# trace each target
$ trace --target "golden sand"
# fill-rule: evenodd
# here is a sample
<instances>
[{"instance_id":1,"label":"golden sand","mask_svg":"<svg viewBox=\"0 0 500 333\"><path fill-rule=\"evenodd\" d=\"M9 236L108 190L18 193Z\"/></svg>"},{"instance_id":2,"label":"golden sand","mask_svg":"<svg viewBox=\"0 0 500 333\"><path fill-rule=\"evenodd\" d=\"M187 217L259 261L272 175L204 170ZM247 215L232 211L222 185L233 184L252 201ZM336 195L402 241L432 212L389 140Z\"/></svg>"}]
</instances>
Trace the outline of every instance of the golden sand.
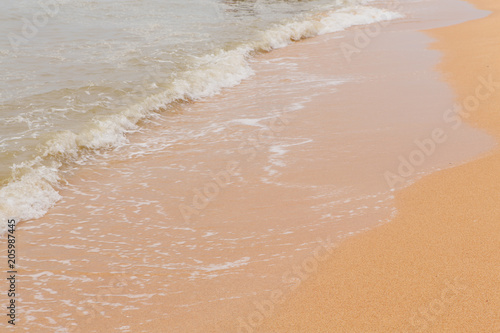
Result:
<instances>
[{"instance_id":1,"label":"golden sand","mask_svg":"<svg viewBox=\"0 0 500 333\"><path fill-rule=\"evenodd\" d=\"M498 311L499 188L495 169L500 161L499 151L481 160L429 176L397 195L398 216L394 222L348 240L334 252L326 239L367 228L388 217L390 205L359 215L349 214L364 205L383 205L368 200L334 204L349 197L389 191L381 174L393 166L397 154L413 147L413 138L427 135L443 122L440 112L454 101L449 89L430 68L438 59L439 51L423 51L430 38L413 31L420 22L409 20L391 25L348 66L338 48L339 36L327 35L303 41L259 57L254 65L256 76L214 98L186 105L177 115L164 116L157 126L129 138L141 143L150 136L168 139L174 130L198 133L213 117L233 125L202 140L188 138L151 154L127 159L118 149L104 164L83 168L60 193L65 198L42 219L22 222L16 235L19 249L20 328L35 332L110 332L121 327L123 332L231 332L243 332L258 303L263 312L274 313L262 326L249 327L249 332L383 332L427 330L441 332L494 332ZM435 46L446 53L442 69L463 102L471 94L489 95L467 120L499 137L498 95L480 80L500 79L496 15L485 19L431 32L441 43ZM288 126L276 138L264 142L252 163L242 160L233 132L253 139L255 127L230 123L236 119L272 118L297 102L305 107L294 114ZM203 172L191 173L190 169L221 171L233 159L241 161L241 175L189 223L182 220L178 204L192 198L192 191L212 179ZM459 134L442 144L441 151L429 158L423 171L466 160L489 148L490 139L466 126L459 126ZM296 290L297 280L289 278L291 285L283 285L281 276L298 263L306 264L305 281ZM273 176L266 172L270 159L281 155L266 152L279 143L289 150L284 156L288 163L272 165L279 172ZM338 188L355 187L351 194L335 196ZM334 78L349 79L348 83L324 85ZM316 85L308 83L313 76L318 78ZM327 246L315 242L319 236ZM344 214L339 220L329 215ZM432 20L441 22L440 13ZM240 318L248 320L242 327Z\"/></svg>"},{"instance_id":2,"label":"golden sand","mask_svg":"<svg viewBox=\"0 0 500 333\"><path fill-rule=\"evenodd\" d=\"M319 270L318 274L305 282L282 308L259 331L268 332L500 332L500 152L497 148L487 156L467 164L432 174L396 195L399 215L390 223L345 242ZM497 138L500 137L500 26L500 3L495 0L472 0L479 8L494 11L489 17L427 32L438 40L432 47L445 53L439 68L458 95L458 100L468 104L468 109L463 110L462 118L473 125L486 130ZM480 77L497 83L489 85L490 91L479 87ZM476 107L474 97L480 102Z\"/></svg>"}]
</instances>

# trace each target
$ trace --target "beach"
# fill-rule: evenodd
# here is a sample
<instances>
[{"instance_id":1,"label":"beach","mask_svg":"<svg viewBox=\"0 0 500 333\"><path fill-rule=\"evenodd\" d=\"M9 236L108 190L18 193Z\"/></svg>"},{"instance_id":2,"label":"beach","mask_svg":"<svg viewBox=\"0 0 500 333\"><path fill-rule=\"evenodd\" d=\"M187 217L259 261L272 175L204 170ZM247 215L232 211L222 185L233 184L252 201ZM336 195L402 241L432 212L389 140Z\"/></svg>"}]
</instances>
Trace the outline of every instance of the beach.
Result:
<instances>
[{"instance_id":1,"label":"beach","mask_svg":"<svg viewBox=\"0 0 500 333\"><path fill-rule=\"evenodd\" d=\"M457 332L498 332L500 328L500 294L499 289L500 269L498 262L500 236L500 211L495 203L499 200L498 173L500 158L497 148L481 159L427 176L396 194L397 217L390 223L346 241L303 287L269 322L262 332ZM498 37L494 32L498 24L499 6L496 1L469 1L481 9L493 12L485 18L425 32L437 40L431 47L444 53L443 59L438 68L456 93L458 101L465 101L478 92L478 77L491 77L495 84L491 91L498 89ZM465 117L466 121L498 138L500 114L500 94L493 94Z\"/></svg>"},{"instance_id":2,"label":"beach","mask_svg":"<svg viewBox=\"0 0 500 333\"><path fill-rule=\"evenodd\" d=\"M305 4L280 4L301 17L278 26L271 5L243 7L223 2L227 12L235 26L241 16L264 37L237 45L229 27L220 40L230 40L218 52L206 51L205 31L163 61L171 71L183 51L203 54L183 72L175 73L173 81L155 83L158 72L140 84L148 98L130 109L116 113L104 103L95 106L92 90L109 99L136 92L125 86L112 90L102 82L81 92L93 112L78 113L77 120L93 124L79 132L58 129L45 146L34 176L20 167L22 177L1 189L13 198L0 207L21 220L16 229L18 330L37 332L500 332L499 188L500 84L499 41L496 35L500 6L489 0L404 2L386 1L314 11ZM132 67L162 57L156 53L121 64L133 73ZM170 30L148 25L147 38ZM66 90L56 90L43 99L58 99ZM31 196L16 194L12 189L29 188ZM188 32L172 34L172 39L193 37ZM267 11L259 20L252 20L263 7ZM8 304L7 293L1 294L0 304ZM220 34L216 24L209 33ZM104 66L103 73L118 71ZM28 122L30 131L40 129ZM243 23L235 32L245 32Z\"/></svg>"}]
</instances>

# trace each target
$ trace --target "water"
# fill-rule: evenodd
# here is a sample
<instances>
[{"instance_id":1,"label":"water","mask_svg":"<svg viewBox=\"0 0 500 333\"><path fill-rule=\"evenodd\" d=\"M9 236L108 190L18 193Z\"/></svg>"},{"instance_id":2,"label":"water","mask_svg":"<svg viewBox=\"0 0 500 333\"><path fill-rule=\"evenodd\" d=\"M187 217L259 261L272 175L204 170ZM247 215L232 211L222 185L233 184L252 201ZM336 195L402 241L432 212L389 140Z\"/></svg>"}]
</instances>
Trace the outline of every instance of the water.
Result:
<instances>
[{"instance_id":1,"label":"water","mask_svg":"<svg viewBox=\"0 0 500 333\"><path fill-rule=\"evenodd\" d=\"M96 1L86 0L16 1L4 1L0 21L0 64L3 76L0 84L0 218L13 217L23 220L41 217L60 197L58 190L63 185L66 173L85 164L99 151L118 147L127 142L127 132L141 130L141 121L154 117L159 112L169 112L177 100L191 101L216 94L222 89L236 85L253 74L249 60L256 53L283 47L299 39L341 30L355 25L396 18L399 14L372 7L368 1L349 0L275 1L267 0L247 1L196 0Z\"/></svg>"}]
</instances>

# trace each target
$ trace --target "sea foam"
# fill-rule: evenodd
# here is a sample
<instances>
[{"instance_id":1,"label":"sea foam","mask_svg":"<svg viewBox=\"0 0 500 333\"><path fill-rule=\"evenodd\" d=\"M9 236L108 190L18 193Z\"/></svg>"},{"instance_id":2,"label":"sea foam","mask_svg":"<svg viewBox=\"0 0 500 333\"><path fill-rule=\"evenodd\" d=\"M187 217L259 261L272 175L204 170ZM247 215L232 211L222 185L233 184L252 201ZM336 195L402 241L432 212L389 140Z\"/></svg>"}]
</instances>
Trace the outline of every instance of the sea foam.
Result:
<instances>
[{"instance_id":1,"label":"sea foam","mask_svg":"<svg viewBox=\"0 0 500 333\"><path fill-rule=\"evenodd\" d=\"M181 100L189 100L193 101L218 94L222 89L234 86L254 74L249 61L257 52L265 52L284 47L298 40L328 33L341 31L353 26L368 24L400 18L401 14L373 7L357 5L306 16L277 25L261 33L260 38L228 50L222 50L193 59L195 64L165 84L168 88L159 93L139 98L131 98L128 105L116 107L117 112L113 114L96 116L92 122L76 133L68 130L55 133L39 147L39 156L32 160L12 167L13 175L9 183L0 189L0 219L6 223L0 223L0 234L5 233L7 226L6 222L8 218L14 218L18 221L39 218L45 214L61 197L58 192L61 180L60 168L66 162L82 162L82 152L114 147L126 142L126 134L137 129L140 120L151 116L160 109L167 107L170 103Z\"/></svg>"}]
</instances>

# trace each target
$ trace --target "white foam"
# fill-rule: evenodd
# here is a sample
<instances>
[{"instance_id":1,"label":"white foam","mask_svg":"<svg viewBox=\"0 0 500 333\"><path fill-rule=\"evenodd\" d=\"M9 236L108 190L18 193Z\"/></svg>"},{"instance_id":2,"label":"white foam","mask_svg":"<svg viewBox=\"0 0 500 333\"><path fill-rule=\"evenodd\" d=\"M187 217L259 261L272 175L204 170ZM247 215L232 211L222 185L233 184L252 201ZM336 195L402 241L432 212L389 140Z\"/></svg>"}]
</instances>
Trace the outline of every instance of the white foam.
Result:
<instances>
[{"instance_id":1,"label":"white foam","mask_svg":"<svg viewBox=\"0 0 500 333\"><path fill-rule=\"evenodd\" d=\"M324 14L318 14L302 21L292 22L278 26L263 33L262 43L258 45L261 49L269 51L273 49L285 47L293 42L302 39L319 35L341 31L353 26L371 24L377 22L392 20L403 17L400 13L394 12L372 7L362 6L351 6L349 7L330 11Z\"/></svg>"},{"instance_id":2,"label":"white foam","mask_svg":"<svg viewBox=\"0 0 500 333\"><path fill-rule=\"evenodd\" d=\"M399 13L373 7L361 6L353 6L336 11L325 17L320 20L321 24L323 25L319 32L321 34L330 33L340 31L353 26L372 24L378 22L388 21L404 17Z\"/></svg>"},{"instance_id":3,"label":"white foam","mask_svg":"<svg viewBox=\"0 0 500 333\"><path fill-rule=\"evenodd\" d=\"M28 168L28 172L7 184L7 185L0 189L0 220L4 222L0 224L0 234L4 234L7 229L6 219L16 218L16 221L42 217L51 206L61 198L55 188L59 180L58 169L58 164L51 167L41 166L32 168Z\"/></svg>"},{"instance_id":4,"label":"white foam","mask_svg":"<svg viewBox=\"0 0 500 333\"><path fill-rule=\"evenodd\" d=\"M232 268L236 268L247 265L250 259L250 257L244 257L242 258L237 260L233 262L228 262L221 264L211 264L205 267L200 267L201 270L208 272L231 269Z\"/></svg>"},{"instance_id":5,"label":"white foam","mask_svg":"<svg viewBox=\"0 0 500 333\"><path fill-rule=\"evenodd\" d=\"M118 112L111 115L95 117L92 122L83 128L80 132L64 131L55 134L39 149L41 155L19 167L27 170L0 189L0 220L5 221L10 218L21 220L34 219L43 216L61 197L56 190L60 179L59 169L62 163L58 162L62 159L78 160L82 158L81 154L82 148L94 150L106 147L115 147L125 142L127 133L136 129L140 120L153 115L155 111L177 100L195 100L217 94L224 88L235 86L254 73L248 60L255 51L268 51L286 46L300 39L343 30L349 27L394 19L402 16L398 13L376 8L363 6L352 6L338 10L332 10L275 26L261 34L260 40L243 45L231 50L224 50L195 59L194 69L186 71L177 76L163 92L137 100L125 107L117 108ZM258 120L240 119L241 124L259 126ZM0 225L0 233L3 234L7 229L6 221Z\"/></svg>"}]
</instances>

